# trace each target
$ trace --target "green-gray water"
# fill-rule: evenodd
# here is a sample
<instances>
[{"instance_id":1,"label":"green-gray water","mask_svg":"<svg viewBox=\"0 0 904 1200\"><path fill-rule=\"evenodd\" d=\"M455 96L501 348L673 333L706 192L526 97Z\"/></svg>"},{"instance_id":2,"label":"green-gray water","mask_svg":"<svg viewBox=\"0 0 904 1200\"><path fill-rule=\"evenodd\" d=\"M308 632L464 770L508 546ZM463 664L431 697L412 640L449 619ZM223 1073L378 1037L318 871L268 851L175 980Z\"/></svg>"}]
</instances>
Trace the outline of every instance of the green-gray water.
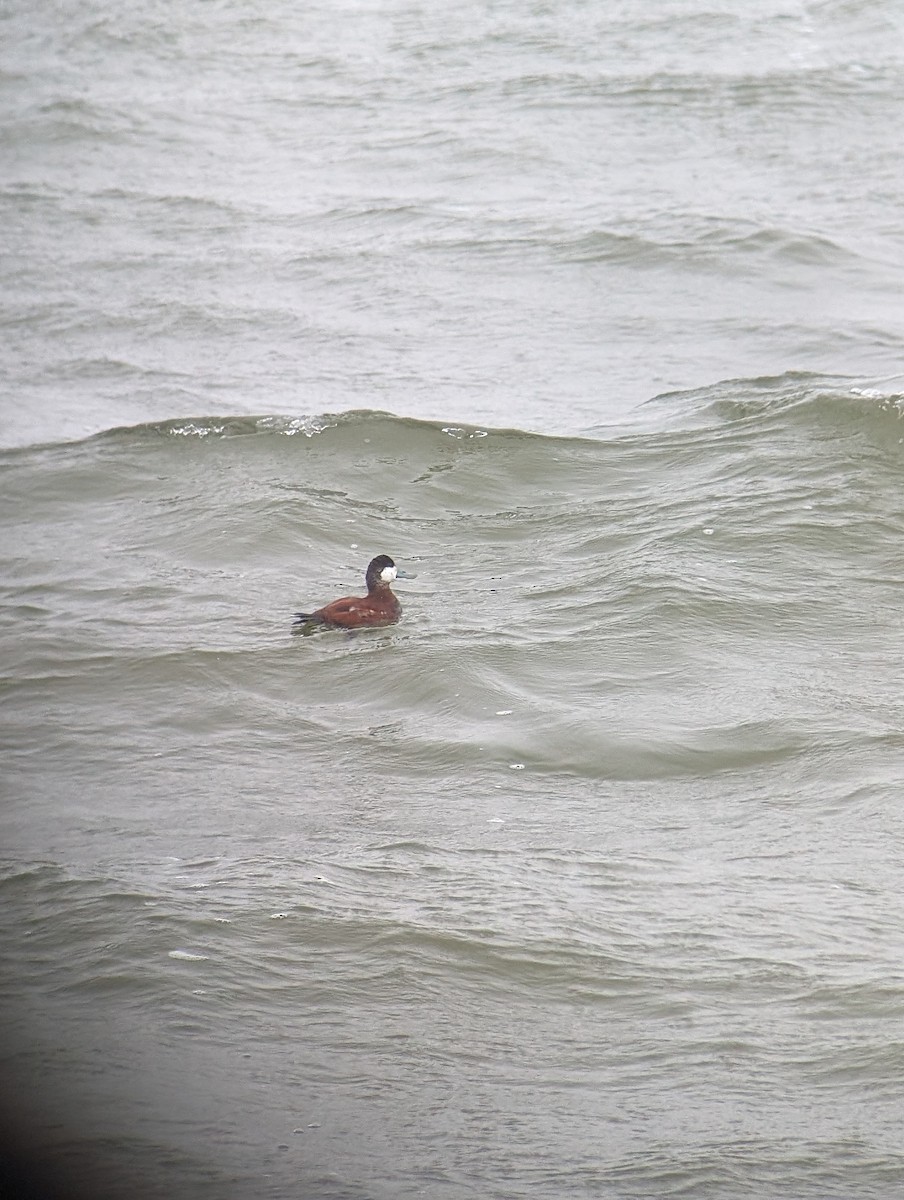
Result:
<instances>
[{"instance_id":1,"label":"green-gray water","mask_svg":"<svg viewBox=\"0 0 904 1200\"><path fill-rule=\"evenodd\" d=\"M0 1195L43 1200L898 1200L904 1192L904 920L902 916L901 469L904 456L904 7L896 0L149 0L4 0L0 19ZM367 560L384 551L413 572L398 627L356 635L291 636L292 613L360 589Z\"/></svg>"},{"instance_id":2,"label":"green-gray water","mask_svg":"<svg viewBox=\"0 0 904 1200\"><path fill-rule=\"evenodd\" d=\"M199 419L114 431L87 441L7 452L3 457L4 838L3 935L13 966L4 983L8 1071L37 1110L34 1126L76 1178L99 1171L98 1194L249 1196L892 1195L901 1184L902 925L899 892L904 735L901 722L901 398L836 379L792 377L730 384L656 402L656 430L572 439L401 420L373 412L318 418ZM291 611L357 589L368 558L386 550L415 570L395 629L291 637Z\"/></svg>"}]
</instances>

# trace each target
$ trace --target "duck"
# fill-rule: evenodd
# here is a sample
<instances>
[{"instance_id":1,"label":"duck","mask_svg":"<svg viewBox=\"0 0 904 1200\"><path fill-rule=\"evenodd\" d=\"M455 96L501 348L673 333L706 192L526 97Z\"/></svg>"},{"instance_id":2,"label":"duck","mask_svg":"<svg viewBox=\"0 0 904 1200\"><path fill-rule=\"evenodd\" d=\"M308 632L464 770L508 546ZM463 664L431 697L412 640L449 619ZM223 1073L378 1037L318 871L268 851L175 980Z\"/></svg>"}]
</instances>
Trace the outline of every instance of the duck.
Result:
<instances>
[{"instance_id":1,"label":"duck","mask_svg":"<svg viewBox=\"0 0 904 1200\"><path fill-rule=\"evenodd\" d=\"M294 626L302 626L311 632L318 627L352 630L367 627L382 627L397 623L401 616L402 608L397 596L392 592L391 585L397 578L414 578L409 573L400 570L390 556L381 554L371 560L366 571L367 596L361 597L345 597L336 599L312 612L300 612L295 614Z\"/></svg>"}]
</instances>

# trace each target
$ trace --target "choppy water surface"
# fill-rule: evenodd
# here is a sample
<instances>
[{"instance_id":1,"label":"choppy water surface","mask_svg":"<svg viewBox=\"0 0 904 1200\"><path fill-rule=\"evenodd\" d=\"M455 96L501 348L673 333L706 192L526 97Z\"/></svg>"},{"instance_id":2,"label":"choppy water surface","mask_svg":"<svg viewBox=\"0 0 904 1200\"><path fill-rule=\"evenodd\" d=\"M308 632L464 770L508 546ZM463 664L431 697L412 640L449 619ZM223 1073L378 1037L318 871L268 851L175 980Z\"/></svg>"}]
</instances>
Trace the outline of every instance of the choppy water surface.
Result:
<instances>
[{"instance_id":1,"label":"choppy water surface","mask_svg":"<svg viewBox=\"0 0 904 1200\"><path fill-rule=\"evenodd\" d=\"M684 416L671 431L579 440L413 422L371 413L316 419L193 420L112 432L81 443L7 452L4 621L6 776L4 913L17 970L6 982L18 1069L29 1071L40 1053L61 1106L80 1098L85 1124L108 1137L107 1157L146 1186L249 1195L668 1194L845 1194L891 1194L901 1181L901 826L902 736L899 543L904 523L900 398L836 381L799 377L725 386L665 401ZM292 608L355 588L366 558L387 548L419 572L404 590L405 620L391 631L290 637Z\"/></svg>"},{"instance_id":2,"label":"choppy water surface","mask_svg":"<svg viewBox=\"0 0 904 1200\"><path fill-rule=\"evenodd\" d=\"M123 13L98 0L83 5L8 5L0 17L0 320L0 528L2 1061L5 1141L46 1195L354 1200L604 1197L899 1197L904 1186L904 920L900 898L904 753L901 626L904 433L901 198L902 18L897 4L871 3L437 5L429 1L250 6L162 2ZM400 587L404 620L390 630L292 637L292 612L360 589L367 560L386 551L418 576Z\"/></svg>"},{"instance_id":3,"label":"choppy water surface","mask_svg":"<svg viewBox=\"0 0 904 1200\"><path fill-rule=\"evenodd\" d=\"M320 4L159 1L138 7L14 1L0 19L0 244L5 248L1 301L7 325L0 363L9 396L0 427L5 441L28 442L201 413L318 412L376 408L431 419L571 433L624 415L656 393L796 370L872 375L900 371L903 352L900 120L904 111L904 15L897 0L699 4L699 0L455 4L439 0L327 0Z\"/></svg>"}]
</instances>

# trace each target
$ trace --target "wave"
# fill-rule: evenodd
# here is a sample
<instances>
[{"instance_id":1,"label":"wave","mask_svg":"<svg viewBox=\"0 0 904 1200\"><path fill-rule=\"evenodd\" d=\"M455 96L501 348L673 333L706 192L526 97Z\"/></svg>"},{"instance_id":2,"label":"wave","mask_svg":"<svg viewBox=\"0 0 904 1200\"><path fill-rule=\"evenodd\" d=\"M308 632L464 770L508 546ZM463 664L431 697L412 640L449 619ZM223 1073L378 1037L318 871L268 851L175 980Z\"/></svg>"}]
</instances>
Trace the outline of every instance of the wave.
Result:
<instances>
[{"instance_id":1,"label":"wave","mask_svg":"<svg viewBox=\"0 0 904 1200\"><path fill-rule=\"evenodd\" d=\"M5 520L7 621L28 620L29 642L12 646L8 699L52 713L84 693L79 720L150 758L164 728L167 746L188 754L237 702L259 744L287 753L302 732L324 770L337 736L359 763L426 781L457 776L549 778L550 774L598 781L709 777L772 768L793 771L819 754L831 762L866 760L888 731L884 694L889 630L897 628L900 586L902 399L894 384L790 374L659 397L647 415L651 425L573 437L421 421L370 411L300 417L194 417L114 430L83 441L4 454L11 515ZM291 612L360 588L366 561L381 551L415 567L419 579L399 589L405 614L399 628L372 636L290 639ZM161 715L149 729L109 712L104 681L128 712L159 701ZM287 654L304 684L305 704L285 698ZM853 644L859 657L876 655L869 689L849 662Z\"/></svg>"},{"instance_id":2,"label":"wave","mask_svg":"<svg viewBox=\"0 0 904 1200\"><path fill-rule=\"evenodd\" d=\"M699 388L661 393L639 407L632 418L617 426L597 426L577 435L550 434L543 431L398 416L386 410L363 409L294 415L276 414L213 414L180 417L111 428L78 440L0 450L0 455L28 453L28 449L138 443L150 441L253 438L257 441L269 438L310 440L325 436L333 447L360 436L372 454L422 451L428 446L466 445L483 441L496 445L501 441L514 445L585 448L610 444L636 447L639 436L655 451L657 439L667 448L676 432L686 431L689 425L721 437L748 422L823 427L829 417L843 433L845 423L863 433L865 421L877 432L898 428L888 422L904 420L904 374L875 379L790 371L776 376L730 379ZM130 364L104 359L105 368L116 373Z\"/></svg>"},{"instance_id":3,"label":"wave","mask_svg":"<svg viewBox=\"0 0 904 1200\"><path fill-rule=\"evenodd\" d=\"M720 427L736 428L739 422L751 421L819 428L829 419L836 421L840 432L853 421L861 431L865 422L872 422L875 432L889 431L888 418L898 421L904 418L904 374L875 379L853 378L805 372L788 372L777 376L726 380L703 388L664 393L651 399L643 408L648 412L655 412L661 422L665 416L678 423L689 419L717 432Z\"/></svg>"},{"instance_id":4,"label":"wave","mask_svg":"<svg viewBox=\"0 0 904 1200\"><path fill-rule=\"evenodd\" d=\"M557 257L570 262L624 262L636 265L680 267L687 269L707 268L733 277L747 265L755 266L763 260L784 260L790 264L827 268L844 268L858 264L859 256L825 236L811 232L759 225L752 222L686 216L654 237L656 231L646 226L643 233L621 232L589 232L555 244Z\"/></svg>"}]
</instances>

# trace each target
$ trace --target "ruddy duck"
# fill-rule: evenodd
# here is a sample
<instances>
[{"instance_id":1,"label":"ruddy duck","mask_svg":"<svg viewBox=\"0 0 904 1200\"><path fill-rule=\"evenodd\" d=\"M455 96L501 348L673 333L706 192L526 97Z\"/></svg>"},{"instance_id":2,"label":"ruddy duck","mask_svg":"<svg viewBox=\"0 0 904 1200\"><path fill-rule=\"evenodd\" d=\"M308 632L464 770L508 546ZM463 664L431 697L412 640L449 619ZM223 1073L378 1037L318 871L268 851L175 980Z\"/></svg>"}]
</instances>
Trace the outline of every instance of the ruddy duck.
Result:
<instances>
[{"instance_id":1,"label":"ruddy duck","mask_svg":"<svg viewBox=\"0 0 904 1200\"><path fill-rule=\"evenodd\" d=\"M371 560L366 572L367 596L339 598L312 613L297 613L294 625L313 628L319 626L352 630L361 627L380 627L398 622L402 611L400 602L389 586L397 578L412 578L406 572L398 570L392 558L386 555L381 555Z\"/></svg>"}]
</instances>

